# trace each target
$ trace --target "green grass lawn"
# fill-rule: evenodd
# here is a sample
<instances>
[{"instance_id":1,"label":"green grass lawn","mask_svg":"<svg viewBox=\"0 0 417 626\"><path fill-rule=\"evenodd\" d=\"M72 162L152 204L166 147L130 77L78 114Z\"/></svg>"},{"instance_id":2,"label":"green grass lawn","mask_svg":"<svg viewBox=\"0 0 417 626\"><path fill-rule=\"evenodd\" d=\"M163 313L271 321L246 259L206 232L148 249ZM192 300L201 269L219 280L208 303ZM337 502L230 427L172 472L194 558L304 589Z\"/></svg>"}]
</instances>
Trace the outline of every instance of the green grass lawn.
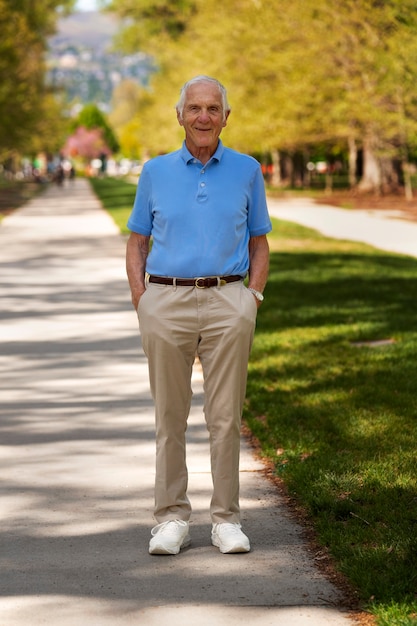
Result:
<instances>
[{"instance_id":1,"label":"green grass lawn","mask_svg":"<svg viewBox=\"0 0 417 626\"><path fill-rule=\"evenodd\" d=\"M362 602L378 617L378 624L389 626L417 624L417 260L389 254L361 245L327 239L308 229L289 223L275 221L271 239L271 270L264 303L260 310L257 330L250 366L245 420L262 445L263 454L273 461L276 474L282 478L289 491L306 510L314 525L320 542L329 549L338 567L358 590Z\"/></svg>"},{"instance_id":2,"label":"green grass lawn","mask_svg":"<svg viewBox=\"0 0 417 626\"><path fill-rule=\"evenodd\" d=\"M105 178L91 178L89 180L95 192L100 199L104 207L110 214L117 225L123 234L127 234L129 232L126 226L127 221L133 205L136 189L136 185L125 181L123 179Z\"/></svg>"},{"instance_id":3,"label":"green grass lawn","mask_svg":"<svg viewBox=\"0 0 417 626\"><path fill-rule=\"evenodd\" d=\"M245 421L259 442L264 456L273 463L274 471L311 520L319 541L331 554L337 567L357 590L363 606L376 616L379 626L408 626L417 622L417 260L376 250L364 245L329 239L298 225L274 220L274 229L269 238L271 249L271 269L264 302L259 312L258 326L250 363ZM119 225L125 223L133 202L135 187L118 181L92 181L98 194Z\"/></svg>"}]
</instances>

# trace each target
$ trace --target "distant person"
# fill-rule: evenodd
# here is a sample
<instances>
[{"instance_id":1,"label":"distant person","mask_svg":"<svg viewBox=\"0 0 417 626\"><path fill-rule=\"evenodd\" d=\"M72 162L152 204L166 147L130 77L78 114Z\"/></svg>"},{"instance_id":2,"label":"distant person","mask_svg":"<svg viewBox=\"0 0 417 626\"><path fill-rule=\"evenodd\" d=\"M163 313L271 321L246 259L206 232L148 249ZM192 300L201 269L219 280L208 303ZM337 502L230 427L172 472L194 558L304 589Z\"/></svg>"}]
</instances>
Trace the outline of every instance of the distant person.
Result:
<instances>
[{"instance_id":1,"label":"distant person","mask_svg":"<svg viewBox=\"0 0 417 626\"><path fill-rule=\"evenodd\" d=\"M152 159L146 163L140 177L133 209L128 222L131 232L127 246L127 272L134 306L138 314L143 346L148 360L151 389L155 404L156 424L156 471L154 516L158 524L152 529L149 550L150 554L176 554L190 543L189 525L191 505L187 495L187 476L185 434L192 396L191 379L194 358L197 353L203 370L205 399L204 410L210 441L213 488L210 510L212 526L211 541L223 553L248 552L251 544L241 528L239 497L240 426L247 381L247 367L257 316L268 274L269 250L266 235L271 229L260 165L251 157L224 147L218 136L227 122L230 112L225 88L214 78L199 76L184 84L176 109L178 122L185 130L185 140L180 150ZM248 288L242 282L248 273Z\"/></svg>"},{"instance_id":2,"label":"distant person","mask_svg":"<svg viewBox=\"0 0 417 626\"><path fill-rule=\"evenodd\" d=\"M55 182L56 182L58 186L62 186L64 181L65 173L62 164L59 164L56 169L55 172Z\"/></svg>"}]
</instances>

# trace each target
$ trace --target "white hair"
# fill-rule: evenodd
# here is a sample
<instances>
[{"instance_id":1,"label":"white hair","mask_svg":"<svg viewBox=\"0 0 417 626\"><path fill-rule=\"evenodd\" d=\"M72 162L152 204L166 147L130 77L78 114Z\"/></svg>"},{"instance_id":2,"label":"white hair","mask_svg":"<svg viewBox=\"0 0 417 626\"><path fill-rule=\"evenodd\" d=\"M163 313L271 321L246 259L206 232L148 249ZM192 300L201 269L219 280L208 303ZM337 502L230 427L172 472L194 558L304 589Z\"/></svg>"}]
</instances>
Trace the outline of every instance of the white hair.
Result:
<instances>
[{"instance_id":1,"label":"white hair","mask_svg":"<svg viewBox=\"0 0 417 626\"><path fill-rule=\"evenodd\" d=\"M204 75L200 75L191 79L185 83L180 92L180 97L178 102L176 105L176 109L180 119L182 119L186 97L188 89L191 86L199 83L208 82L216 85L220 92L222 101L223 117L225 119L227 114L229 113L231 109L228 102L227 96L227 92L225 88L217 79Z\"/></svg>"}]
</instances>

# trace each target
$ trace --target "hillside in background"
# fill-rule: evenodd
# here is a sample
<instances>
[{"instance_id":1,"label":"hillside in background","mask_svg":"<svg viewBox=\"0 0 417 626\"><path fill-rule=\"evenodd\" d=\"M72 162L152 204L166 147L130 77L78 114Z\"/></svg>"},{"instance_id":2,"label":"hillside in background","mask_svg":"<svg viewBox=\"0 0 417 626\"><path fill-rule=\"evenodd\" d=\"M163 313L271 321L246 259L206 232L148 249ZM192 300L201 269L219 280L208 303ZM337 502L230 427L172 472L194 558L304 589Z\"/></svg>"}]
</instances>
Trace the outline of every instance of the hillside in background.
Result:
<instances>
[{"instance_id":1,"label":"hillside in background","mask_svg":"<svg viewBox=\"0 0 417 626\"><path fill-rule=\"evenodd\" d=\"M50 45L53 50L61 48L62 46L74 44L91 48L98 52L102 53L110 50L112 39L117 32L119 27L119 20L114 14L98 12L78 12L58 21L58 32L50 39Z\"/></svg>"},{"instance_id":2,"label":"hillside in background","mask_svg":"<svg viewBox=\"0 0 417 626\"><path fill-rule=\"evenodd\" d=\"M152 60L141 51L133 55L122 55L111 50L113 39L119 28L120 22L113 14L97 12L77 12L59 21L57 33L49 40L48 69L48 83L54 87L60 89L64 95L64 99L72 112L76 113L86 103L95 102L103 111L109 111L113 90L122 79L131 79L143 85L147 83L152 67Z\"/></svg>"}]
</instances>

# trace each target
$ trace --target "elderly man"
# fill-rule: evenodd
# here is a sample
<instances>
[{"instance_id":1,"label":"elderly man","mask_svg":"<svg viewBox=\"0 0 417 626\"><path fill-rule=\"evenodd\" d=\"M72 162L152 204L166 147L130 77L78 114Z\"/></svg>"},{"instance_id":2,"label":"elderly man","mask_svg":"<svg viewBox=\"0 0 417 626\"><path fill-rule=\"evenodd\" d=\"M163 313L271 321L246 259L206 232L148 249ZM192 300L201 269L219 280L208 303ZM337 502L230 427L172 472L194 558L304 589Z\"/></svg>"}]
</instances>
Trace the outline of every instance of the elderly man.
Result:
<instances>
[{"instance_id":1,"label":"elderly man","mask_svg":"<svg viewBox=\"0 0 417 626\"><path fill-rule=\"evenodd\" d=\"M176 554L191 543L189 528L191 505L187 496L187 475L185 434L192 396L191 377L195 355L199 355L204 377L204 411L209 437L213 488L210 511L212 525L211 542L223 553L249 552L250 544L240 525L239 486L240 426L247 379L247 367L256 321L257 309L262 301L269 267L269 250L266 235L271 229L260 166L253 158L225 147L219 138L230 114L226 90L216 79L198 75L183 86L176 109L178 122L185 130L185 141L179 150L153 159L146 163L139 180L135 201L128 223L131 232L127 246L127 272L134 306L138 315L143 347L148 360L151 391L155 404L156 436L155 525L148 549L151 554ZM248 287L243 281L248 275Z\"/></svg>"}]
</instances>

